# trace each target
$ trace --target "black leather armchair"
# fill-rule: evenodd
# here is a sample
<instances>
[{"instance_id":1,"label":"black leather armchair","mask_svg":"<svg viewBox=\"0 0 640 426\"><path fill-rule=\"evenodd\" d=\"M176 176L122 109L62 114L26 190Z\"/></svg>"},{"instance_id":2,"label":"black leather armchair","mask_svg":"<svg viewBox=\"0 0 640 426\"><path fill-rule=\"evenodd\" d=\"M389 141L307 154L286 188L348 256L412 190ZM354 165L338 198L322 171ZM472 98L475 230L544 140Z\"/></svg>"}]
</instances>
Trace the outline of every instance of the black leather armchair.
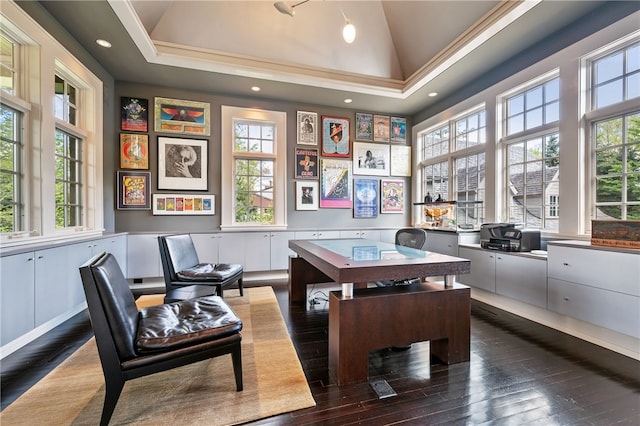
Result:
<instances>
[{"instance_id":1,"label":"black leather armchair","mask_svg":"<svg viewBox=\"0 0 640 426\"><path fill-rule=\"evenodd\" d=\"M137 309L133 296L117 262L111 253L102 253L92 258L80 267L80 272L105 380L106 392L100 424L107 425L113 413L125 382L129 380L226 354L231 354L237 391L243 390L241 351L241 321L223 299L217 296L211 296Z\"/></svg>"},{"instance_id":2,"label":"black leather armchair","mask_svg":"<svg viewBox=\"0 0 640 426\"><path fill-rule=\"evenodd\" d=\"M426 240L427 234L425 230L420 228L402 228L397 231L395 237L395 244L399 246L414 248L423 250L426 244ZM376 281L375 284L379 287L386 287L398 285L406 285L418 282L421 282L422 278L409 278L405 279Z\"/></svg>"},{"instance_id":3,"label":"black leather armchair","mask_svg":"<svg viewBox=\"0 0 640 426\"><path fill-rule=\"evenodd\" d=\"M159 236L158 239L166 290L165 302L171 301L176 290L188 286L192 289L197 289L203 286L214 286L216 295L222 297L224 289L237 282L241 297L243 293L243 266L239 264L222 264L200 263L192 238L189 234L178 234L180 235Z\"/></svg>"}]
</instances>

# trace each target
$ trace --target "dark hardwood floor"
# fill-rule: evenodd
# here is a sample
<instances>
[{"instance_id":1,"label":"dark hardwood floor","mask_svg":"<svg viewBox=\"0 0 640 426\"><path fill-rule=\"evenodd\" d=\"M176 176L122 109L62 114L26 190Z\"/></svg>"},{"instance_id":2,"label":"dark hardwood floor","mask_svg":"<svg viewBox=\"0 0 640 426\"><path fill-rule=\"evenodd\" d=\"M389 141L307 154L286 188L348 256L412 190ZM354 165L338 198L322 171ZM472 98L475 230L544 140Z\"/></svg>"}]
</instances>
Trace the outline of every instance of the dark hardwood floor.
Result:
<instances>
[{"instance_id":1,"label":"dark hardwood floor","mask_svg":"<svg viewBox=\"0 0 640 426\"><path fill-rule=\"evenodd\" d=\"M316 305L289 306L286 281L267 282L247 283L246 287L269 284L274 287L282 312L317 404L315 407L273 417L252 423L256 425L353 424L382 425L399 423L421 425L448 424L480 425L484 424L581 425L640 425L640 362L607 350L478 302L472 302L471 342L471 362L446 366L430 359L428 343L416 343L408 350L385 350L371 353L369 359L370 379L384 378L398 395L381 400L367 383L338 387L330 381L327 370L327 347L328 303L321 301ZM83 312L51 332L1 361L2 409L7 406L92 336L87 313ZM320 300L331 288L320 288Z\"/></svg>"}]
</instances>

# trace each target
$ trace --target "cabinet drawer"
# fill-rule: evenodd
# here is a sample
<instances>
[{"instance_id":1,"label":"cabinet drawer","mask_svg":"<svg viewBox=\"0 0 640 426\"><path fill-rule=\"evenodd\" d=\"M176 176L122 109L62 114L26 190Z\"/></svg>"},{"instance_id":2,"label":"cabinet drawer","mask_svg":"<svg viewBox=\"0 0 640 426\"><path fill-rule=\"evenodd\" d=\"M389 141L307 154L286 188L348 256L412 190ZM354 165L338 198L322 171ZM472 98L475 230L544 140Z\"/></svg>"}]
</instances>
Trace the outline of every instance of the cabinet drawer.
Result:
<instances>
[{"instance_id":1,"label":"cabinet drawer","mask_svg":"<svg viewBox=\"0 0 640 426\"><path fill-rule=\"evenodd\" d=\"M593 249L585 249L548 245L548 274L550 278L577 283L636 296L640 296L640 255Z\"/></svg>"},{"instance_id":2,"label":"cabinet drawer","mask_svg":"<svg viewBox=\"0 0 640 426\"><path fill-rule=\"evenodd\" d=\"M547 309L547 265L545 259L534 259L521 256L503 254L497 253L496 258L496 293L514 299L543 308Z\"/></svg>"},{"instance_id":3,"label":"cabinet drawer","mask_svg":"<svg viewBox=\"0 0 640 426\"><path fill-rule=\"evenodd\" d=\"M458 282L494 293L496 290L495 256L494 252L490 252L462 247L461 246L459 256L462 258L469 259L471 263L471 269L469 274L462 274L457 276Z\"/></svg>"},{"instance_id":4,"label":"cabinet drawer","mask_svg":"<svg viewBox=\"0 0 640 426\"><path fill-rule=\"evenodd\" d=\"M555 279L548 278L548 308L553 311L626 334L640 339L640 297L614 292Z\"/></svg>"}]
</instances>

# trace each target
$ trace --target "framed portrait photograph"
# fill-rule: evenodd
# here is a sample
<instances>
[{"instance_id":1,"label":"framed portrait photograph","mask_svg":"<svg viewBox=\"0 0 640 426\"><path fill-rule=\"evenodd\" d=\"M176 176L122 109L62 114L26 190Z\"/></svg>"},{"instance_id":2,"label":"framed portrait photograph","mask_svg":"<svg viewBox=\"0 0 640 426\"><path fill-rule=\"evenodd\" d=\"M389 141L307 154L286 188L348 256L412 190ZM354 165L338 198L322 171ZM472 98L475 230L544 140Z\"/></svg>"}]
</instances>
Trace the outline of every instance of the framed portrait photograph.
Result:
<instances>
[{"instance_id":1,"label":"framed portrait photograph","mask_svg":"<svg viewBox=\"0 0 640 426\"><path fill-rule=\"evenodd\" d=\"M320 208L352 208L351 174L352 164L350 160L330 159L321 159L320 200Z\"/></svg>"},{"instance_id":2,"label":"framed portrait photograph","mask_svg":"<svg viewBox=\"0 0 640 426\"><path fill-rule=\"evenodd\" d=\"M395 117L391 117L391 134L390 138L392 143L406 143L406 118Z\"/></svg>"},{"instance_id":3,"label":"framed portrait photograph","mask_svg":"<svg viewBox=\"0 0 640 426\"><path fill-rule=\"evenodd\" d=\"M295 177L305 179L317 179L319 166L318 161L318 149L301 147L296 147L295 152Z\"/></svg>"},{"instance_id":4,"label":"framed portrait photograph","mask_svg":"<svg viewBox=\"0 0 640 426\"><path fill-rule=\"evenodd\" d=\"M353 182L354 190L354 201L353 214L354 218L374 218L378 216L379 179L363 178L354 178Z\"/></svg>"},{"instance_id":5,"label":"framed portrait photograph","mask_svg":"<svg viewBox=\"0 0 640 426\"><path fill-rule=\"evenodd\" d=\"M404 192L405 184L404 180L386 179L381 179L381 186L380 190L381 194L381 213L404 213Z\"/></svg>"},{"instance_id":6,"label":"framed portrait photograph","mask_svg":"<svg viewBox=\"0 0 640 426\"><path fill-rule=\"evenodd\" d=\"M148 100L139 98L121 97L121 130L125 131L148 132Z\"/></svg>"},{"instance_id":7,"label":"framed portrait photograph","mask_svg":"<svg viewBox=\"0 0 640 426\"><path fill-rule=\"evenodd\" d=\"M353 175L366 175L389 176L389 154L389 145L372 143L353 142Z\"/></svg>"},{"instance_id":8,"label":"framed portrait photograph","mask_svg":"<svg viewBox=\"0 0 640 426\"><path fill-rule=\"evenodd\" d=\"M297 181L296 184L296 210L318 210L318 200L319 196L318 181L309 181L301 182Z\"/></svg>"},{"instance_id":9,"label":"framed portrait photograph","mask_svg":"<svg viewBox=\"0 0 640 426\"><path fill-rule=\"evenodd\" d=\"M390 172L391 176L411 176L411 146L403 145L391 145L390 156L391 156L390 161L391 167Z\"/></svg>"},{"instance_id":10,"label":"framed portrait photograph","mask_svg":"<svg viewBox=\"0 0 640 426\"><path fill-rule=\"evenodd\" d=\"M318 114L314 112L297 111L297 143L305 145L317 145L317 128Z\"/></svg>"},{"instance_id":11,"label":"framed portrait photograph","mask_svg":"<svg viewBox=\"0 0 640 426\"><path fill-rule=\"evenodd\" d=\"M156 132L175 133L190 135L210 136L210 103L155 97L154 124L154 128Z\"/></svg>"},{"instance_id":12,"label":"framed portrait photograph","mask_svg":"<svg viewBox=\"0 0 640 426\"><path fill-rule=\"evenodd\" d=\"M208 187L208 140L192 139L169 137L160 137L158 139L158 189L181 190L195 190L206 191Z\"/></svg>"},{"instance_id":13,"label":"framed portrait photograph","mask_svg":"<svg viewBox=\"0 0 640 426\"><path fill-rule=\"evenodd\" d=\"M149 152L148 135L144 134L126 133L122 133L120 136L120 168L125 169L149 169Z\"/></svg>"},{"instance_id":14,"label":"framed portrait photograph","mask_svg":"<svg viewBox=\"0 0 640 426\"><path fill-rule=\"evenodd\" d=\"M215 195L174 194L153 194L153 215L215 215Z\"/></svg>"},{"instance_id":15,"label":"framed portrait photograph","mask_svg":"<svg viewBox=\"0 0 640 426\"><path fill-rule=\"evenodd\" d=\"M355 140L369 142L373 141L373 115L365 113L356 113L356 135Z\"/></svg>"},{"instance_id":16,"label":"framed portrait photograph","mask_svg":"<svg viewBox=\"0 0 640 426\"><path fill-rule=\"evenodd\" d=\"M350 120L347 118L340 118L336 117L322 116L322 156L346 157L350 157Z\"/></svg>"},{"instance_id":17,"label":"framed portrait photograph","mask_svg":"<svg viewBox=\"0 0 640 426\"><path fill-rule=\"evenodd\" d=\"M123 210L124 209L151 210L150 185L151 172L136 172L118 171L116 181L117 187L117 209Z\"/></svg>"},{"instance_id":18,"label":"framed portrait photograph","mask_svg":"<svg viewBox=\"0 0 640 426\"><path fill-rule=\"evenodd\" d=\"M380 115L374 115L374 142L390 142L390 116Z\"/></svg>"}]
</instances>

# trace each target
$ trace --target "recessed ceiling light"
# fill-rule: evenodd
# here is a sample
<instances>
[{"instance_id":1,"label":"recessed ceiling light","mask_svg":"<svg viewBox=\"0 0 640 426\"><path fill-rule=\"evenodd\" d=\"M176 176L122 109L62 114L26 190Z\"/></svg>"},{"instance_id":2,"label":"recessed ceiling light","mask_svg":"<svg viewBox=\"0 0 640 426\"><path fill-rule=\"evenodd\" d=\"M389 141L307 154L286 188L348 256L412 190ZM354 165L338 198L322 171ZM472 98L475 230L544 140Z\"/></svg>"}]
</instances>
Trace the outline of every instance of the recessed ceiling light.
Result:
<instances>
[{"instance_id":1,"label":"recessed ceiling light","mask_svg":"<svg viewBox=\"0 0 640 426\"><path fill-rule=\"evenodd\" d=\"M352 99L348 98L344 100L344 103L348 103L346 104L352 103Z\"/></svg>"},{"instance_id":2,"label":"recessed ceiling light","mask_svg":"<svg viewBox=\"0 0 640 426\"><path fill-rule=\"evenodd\" d=\"M438 93L436 92L431 92L427 95L430 97L434 97L438 95Z\"/></svg>"},{"instance_id":3,"label":"recessed ceiling light","mask_svg":"<svg viewBox=\"0 0 640 426\"><path fill-rule=\"evenodd\" d=\"M261 88L257 86L253 86L252 85L251 90L255 92L259 92L261 89Z\"/></svg>"},{"instance_id":4,"label":"recessed ceiling light","mask_svg":"<svg viewBox=\"0 0 640 426\"><path fill-rule=\"evenodd\" d=\"M97 39L96 42L99 45L103 47L108 48L112 47L112 45L109 41L102 39Z\"/></svg>"}]
</instances>

